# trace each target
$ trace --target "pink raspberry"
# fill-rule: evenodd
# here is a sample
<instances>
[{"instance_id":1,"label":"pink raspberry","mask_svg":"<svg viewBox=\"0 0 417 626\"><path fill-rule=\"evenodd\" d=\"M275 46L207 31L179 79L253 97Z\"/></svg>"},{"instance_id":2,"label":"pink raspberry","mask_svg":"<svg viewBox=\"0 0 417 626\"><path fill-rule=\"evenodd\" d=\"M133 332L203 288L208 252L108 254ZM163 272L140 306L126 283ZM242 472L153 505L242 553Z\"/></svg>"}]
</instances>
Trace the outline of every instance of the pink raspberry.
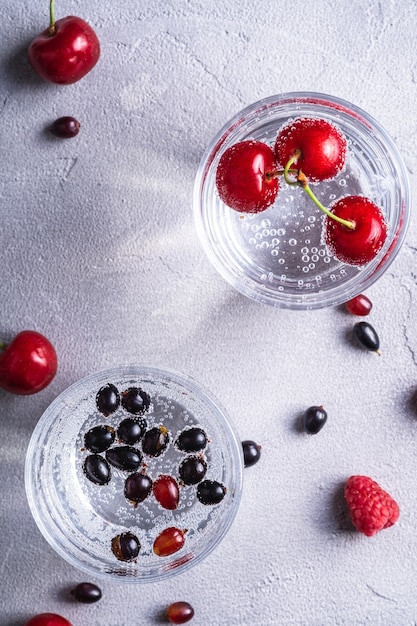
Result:
<instances>
[{"instance_id":1,"label":"pink raspberry","mask_svg":"<svg viewBox=\"0 0 417 626\"><path fill-rule=\"evenodd\" d=\"M399 507L395 500L374 481L370 478L365 476L351 476L347 481L344 492L349 511L353 524L358 531L363 533L367 536L373 536L382 529L390 527L398 520L400 512Z\"/></svg>"}]
</instances>

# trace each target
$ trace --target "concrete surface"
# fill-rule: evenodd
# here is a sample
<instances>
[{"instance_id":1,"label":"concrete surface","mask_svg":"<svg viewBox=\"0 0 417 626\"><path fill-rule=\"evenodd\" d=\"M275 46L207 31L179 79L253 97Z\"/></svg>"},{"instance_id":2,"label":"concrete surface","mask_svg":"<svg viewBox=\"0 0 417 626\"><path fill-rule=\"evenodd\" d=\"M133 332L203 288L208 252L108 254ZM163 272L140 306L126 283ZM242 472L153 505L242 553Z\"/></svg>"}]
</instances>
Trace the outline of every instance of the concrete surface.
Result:
<instances>
[{"instance_id":1,"label":"concrete surface","mask_svg":"<svg viewBox=\"0 0 417 626\"><path fill-rule=\"evenodd\" d=\"M260 98L287 91L306 90L328 93L354 102L378 120L395 140L408 165L412 191L416 197L417 5L413 0L276 2L236 0L215 3L187 0L104 2L56 0L56 18L75 13L92 23L102 43L102 58L91 74L72 86L58 87L41 81L28 65L25 52L31 39L48 25L48 2L2 0L0 11L0 86L1 238L0 335L7 340L26 327L45 333L57 347L61 367L52 385L32 398L0 392L1 433L0 626L22 626L32 614L51 611L65 615L74 626L125 626L160 623L161 612L172 601L185 598L195 606L194 626L369 625L410 626L417 623L416 565L417 465L417 340L416 217L413 213L405 245L389 271L368 293L375 304L369 320L379 330L382 357L358 349L349 338L354 319L339 309L292 313L253 303L234 291L210 266L197 240L192 215L193 181L201 155L214 134L237 111ZM203 564L168 582L138 587L99 582L105 596L97 605L83 606L69 600L68 589L86 578L56 555L39 533L26 503L23 474L25 451L33 428L47 405L67 386L88 373L118 363L135 361L172 368L192 375L220 398L243 438L256 439L262 446L262 461L246 471L241 509L228 536ZM340 488L350 474L370 474L397 499L402 510L398 524L370 539L352 530L344 514ZM300 414L311 404L324 404L329 416L327 425L316 438L301 434L296 427ZM44 129L60 115L75 115L83 126L77 139L55 140Z\"/></svg>"}]
</instances>

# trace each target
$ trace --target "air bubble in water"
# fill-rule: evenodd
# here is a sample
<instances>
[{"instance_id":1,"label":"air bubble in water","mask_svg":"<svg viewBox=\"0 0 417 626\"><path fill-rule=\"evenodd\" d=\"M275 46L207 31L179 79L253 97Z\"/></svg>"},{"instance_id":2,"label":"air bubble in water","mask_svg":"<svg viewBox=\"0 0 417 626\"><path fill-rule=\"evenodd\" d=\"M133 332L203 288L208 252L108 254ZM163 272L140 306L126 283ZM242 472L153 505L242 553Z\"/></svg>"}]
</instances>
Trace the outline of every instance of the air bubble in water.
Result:
<instances>
[{"instance_id":1,"label":"air bubble in water","mask_svg":"<svg viewBox=\"0 0 417 626\"><path fill-rule=\"evenodd\" d=\"M291 240L290 238L288 242L289 244L289 245L293 247L297 245L297 240L293 238L291 238Z\"/></svg>"}]
</instances>

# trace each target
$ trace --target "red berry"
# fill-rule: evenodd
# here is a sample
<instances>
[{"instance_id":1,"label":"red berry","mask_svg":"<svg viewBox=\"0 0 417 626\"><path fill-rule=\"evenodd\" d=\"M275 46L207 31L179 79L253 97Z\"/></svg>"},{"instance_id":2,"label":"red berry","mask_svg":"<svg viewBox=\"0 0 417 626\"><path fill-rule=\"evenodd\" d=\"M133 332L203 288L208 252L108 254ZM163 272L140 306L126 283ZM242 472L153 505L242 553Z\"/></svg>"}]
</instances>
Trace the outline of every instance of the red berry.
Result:
<instances>
[{"instance_id":1,"label":"red berry","mask_svg":"<svg viewBox=\"0 0 417 626\"><path fill-rule=\"evenodd\" d=\"M325 240L332 254L343 263L359 266L363 265L372 260L381 249L385 242L387 234L387 226L381 211L371 200L361 196L347 196L337 201L330 209L332 213L346 220L353 221L355 226L351 229L331 218L327 217L325 223Z\"/></svg>"},{"instance_id":2,"label":"red berry","mask_svg":"<svg viewBox=\"0 0 417 626\"><path fill-rule=\"evenodd\" d=\"M176 625L180 624L184 624L188 622L193 618L194 614L194 609L188 602L182 601L177 602L173 603L167 608L166 615L169 622Z\"/></svg>"},{"instance_id":3,"label":"red berry","mask_svg":"<svg viewBox=\"0 0 417 626\"><path fill-rule=\"evenodd\" d=\"M74 118L70 116L65 116L59 118L54 121L50 127L50 131L56 136L62 138L71 138L75 137L78 133L80 128L80 123Z\"/></svg>"},{"instance_id":4,"label":"red berry","mask_svg":"<svg viewBox=\"0 0 417 626\"><path fill-rule=\"evenodd\" d=\"M176 552L182 548L185 542L185 535L187 531L179 529L175 527L168 527L159 534L154 541L153 546L153 550L156 555L163 557L168 556Z\"/></svg>"},{"instance_id":5,"label":"red berry","mask_svg":"<svg viewBox=\"0 0 417 626\"><path fill-rule=\"evenodd\" d=\"M61 616L53 613L43 613L35 616L30 619L26 622L25 626L72 626L68 620Z\"/></svg>"},{"instance_id":6,"label":"red berry","mask_svg":"<svg viewBox=\"0 0 417 626\"><path fill-rule=\"evenodd\" d=\"M347 144L346 139L338 127L322 119L310 118L298 118L288 123L279 131L275 145L275 158L283 168L294 155L297 150L301 152L294 165L298 169L302 170L310 181L320 181L334 178L343 168L345 163Z\"/></svg>"},{"instance_id":7,"label":"red berry","mask_svg":"<svg viewBox=\"0 0 417 626\"><path fill-rule=\"evenodd\" d=\"M390 527L398 520L400 512L399 507L395 500L374 481L370 477L356 475L349 478L345 487L345 497L353 524L358 531L363 533L367 536L373 536L382 529Z\"/></svg>"},{"instance_id":8,"label":"red berry","mask_svg":"<svg viewBox=\"0 0 417 626\"><path fill-rule=\"evenodd\" d=\"M237 211L248 213L257 213L263 211L274 202L278 191L278 181L275 176L267 176L276 170L274 154L271 148L261 141L247 140L238 143L228 148L221 157L216 172L216 185L221 200L228 206Z\"/></svg>"},{"instance_id":9,"label":"red berry","mask_svg":"<svg viewBox=\"0 0 417 626\"><path fill-rule=\"evenodd\" d=\"M162 507L168 510L174 510L178 507L179 497L179 489L177 481L172 476L166 475L160 475L153 484L153 492L156 499Z\"/></svg>"},{"instance_id":10,"label":"red berry","mask_svg":"<svg viewBox=\"0 0 417 626\"><path fill-rule=\"evenodd\" d=\"M347 311L353 315L360 316L367 316L371 311L373 305L371 301L365 294L360 294L344 304Z\"/></svg>"},{"instance_id":11,"label":"red berry","mask_svg":"<svg viewBox=\"0 0 417 626\"><path fill-rule=\"evenodd\" d=\"M79 17L67 16L55 22L36 37L31 43L28 50L29 61L34 69L43 79L59 84L71 84L76 82L88 73L96 64L100 55L100 43L92 27Z\"/></svg>"},{"instance_id":12,"label":"red berry","mask_svg":"<svg viewBox=\"0 0 417 626\"><path fill-rule=\"evenodd\" d=\"M57 370L57 357L55 349L46 337L35 331L26 330L19 333L4 349L0 356L0 386L10 392L21 395L27 395L37 393L46 387L53 379Z\"/></svg>"}]
</instances>

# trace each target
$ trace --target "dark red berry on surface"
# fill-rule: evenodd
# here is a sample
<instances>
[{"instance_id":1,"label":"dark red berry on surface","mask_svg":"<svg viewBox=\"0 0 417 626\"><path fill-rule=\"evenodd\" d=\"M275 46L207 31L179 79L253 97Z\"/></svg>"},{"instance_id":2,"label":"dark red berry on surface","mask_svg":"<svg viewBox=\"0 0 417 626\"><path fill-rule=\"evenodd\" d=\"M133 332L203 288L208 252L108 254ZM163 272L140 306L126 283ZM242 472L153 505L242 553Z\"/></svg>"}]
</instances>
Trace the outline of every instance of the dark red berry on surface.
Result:
<instances>
[{"instance_id":1,"label":"dark red berry on surface","mask_svg":"<svg viewBox=\"0 0 417 626\"><path fill-rule=\"evenodd\" d=\"M327 413L322 406L310 406L305 412L303 416L303 427L305 431L309 434L316 434L322 429L325 424L327 420Z\"/></svg>"},{"instance_id":2,"label":"dark red berry on surface","mask_svg":"<svg viewBox=\"0 0 417 626\"><path fill-rule=\"evenodd\" d=\"M249 467L255 464L259 461L261 454L261 446L255 442L251 440L246 440L242 442L243 455L244 459L244 466Z\"/></svg>"},{"instance_id":3,"label":"dark red berry on surface","mask_svg":"<svg viewBox=\"0 0 417 626\"><path fill-rule=\"evenodd\" d=\"M165 427L161 426L157 426L152 428L146 432L143 438L142 443L142 450L147 456L154 457L160 456L164 452L168 446L170 438L169 435L169 431Z\"/></svg>"},{"instance_id":4,"label":"dark red berry on surface","mask_svg":"<svg viewBox=\"0 0 417 626\"><path fill-rule=\"evenodd\" d=\"M298 157L295 161L293 167L301 170L310 181L314 182L326 180L333 178L343 169L345 163L347 146L346 138L336 126L322 119L312 118L299 118L288 122L278 133L275 145L275 157L280 166L285 167L291 158L298 152Z\"/></svg>"},{"instance_id":5,"label":"dark red berry on surface","mask_svg":"<svg viewBox=\"0 0 417 626\"><path fill-rule=\"evenodd\" d=\"M198 484L197 489L197 497L200 502L205 505L214 505L220 503L223 499L227 492L226 487L218 481L210 480L204 480Z\"/></svg>"},{"instance_id":6,"label":"dark red berry on surface","mask_svg":"<svg viewBox=\"0 0 417 626\"><path fill-rule=\"evenodd\" d=\"M120 534L113 538L111 544L113 553L118 560L128 562L132 561L136 559L139 553L141 547L138 538L131 532L126 532Z\"/></svg>"},{"instance_id":7,"label":"dark red berry on surface","mask_svg":"<svg viewBox=\"0 0 417 626\"><path fill-rule=\"evenodd\" d=\"M115 412L119 406L120 402L120 396L118 390L116 386L110 383L108 383L99 390L96 396L96 405L98 410L106 417Z\"/></svg>"},{"instance_id":8,"label":"dark red berry on surface","mask_svg":"<svg viewBox=\"0 0 417 626\"><path fill-rule=\"evenodd\" d=\"M204 477L207 471L207 464L204 458L196 455L192 455L187 457L180 463L178 472L180 477L184 484L189 485L196 484L201 481Z\"/></svg>"},{"instance_id":9,"label":"dark red berry on surface","mask_svg":"<svg viewBox=\"0 0 417 626\"><path fill-rule=\"evenodd\" d=\"M183 430L176 438L175 443L178 449L184 452L197 452L203 450L206 446L208 442L208 439L207 435L203 429L199 427L188 427Z\"/></svg>"},{"instance_id":10,"label":"dark red berry on surface","mask_svg":"<svg viewBox=\"0 0 417 626\"><path fill-rule=\"evenodd\" d=\"M135 415L142 414L148 410L150 405L150 397L148 393L142 389L137 387L132 387L122 392L121 397L121 402L124 409L128 412Z\"/></svg>"},{"instance_id":11,"label":"dark red berry on surface","mask_svg":"<svg viewBox=\"0 0 417 626\"><path fill-rule=\"evenodd\" d=\"M49 129L51 133L60 138L72 138L78 135L80 127L80 123L73 117L68 116L64 116L59 118L53 122Z\"/></svg>"},{"instance_id":12,"label":"dark red berry on surface","mask_svg":"<svg viewBox=\"0 0 417 626\"><path fill-rule=\"evenodd\" d=\"M115 439L115 433L114 429L110 426L106 425L99 425L90 429L85 435L84 440L84 444L86 448L90 451L94 453L99 453L104 451L112 445Z\"/></svg>"},{"instance_id":13,"label":"dark red berry on surface","mask_svg":"<svg viewBox=\"0 0 417 626\"><path fill-rule=\"evenodd\" d=\"M88 582L79 583L79 584L70 591L71 595L78 601L82 603L89 604L94 603L100 600L102 596L101 590L97 585Z\"/></svg>"},{"instance_id":14,"label":"dark red berry on surface","mask_svg":"<svg viewBox=\"0 0 417 626\"><path fill-rule=\"evenodd\" d=\"M153 545L153 551L157 556L166 557L176 552L182 548L185 542L185 535L187 531L174 527L168 527L159 534L155 539Z\"/></svg>"},{"instance_id":15,"label":"dark red berry on surface","mask_svg":"<svg viewBox=\"0 0 417 626\"><path fill-rule=\"evenodd\" d=\"M110 467L108 463L103 457L98 454L92 454L87 456L84 462L83 469L84 473L89 480L94 483L98 485L103 485L108 484L111 478L111 471Z\"/></svg>"},{"instance_id":16,"label":"dark red berry on surface","mask_svg":"<svg viewBox=\"0 0 417 626\"><path fill-rule=\"evenodd\" d=\"M117 434L119 441L128 444L132 445L140 441L143 436L145 432L147 427L147 423L145 419L141 418L126 418L120 422L117 430Z\"/></svg>"},{"instance_id":17,"label":"dark red berry on surface","mask_svg":"<svg viewBox=\"0 0 417 626\"><path fill-rule=\"evenodd\" d=\"M275 171L275 160L273 150L263 142L248 140L234 144L223 153L219 161L216 172L216 185L220 199L228 206L237 211L247 213L258 213L269 207L275 200L278 190L278 179L271 174Z\"/></svg>"},{"instance_id":18,"label":"dark red berry on surface","mask_svg":"<svg viewBox=\"0 0 417 626\"><path fill-rule=\"evenodd\" d=\"M167 475L160 475L153 484L153 492L156 499L162 507L168 510L174 510L178 507L179 499L179 489L178 484L174 477Z\"/></svg>"},{"instance_id":19,"label":"dark red berry on surface","mask_svg":"<svg viewBox=\"0 0 417 626\"><path fill-rule=\"evenodd\" d=\"M166 614L168 621L172 624L178 625L187 623L193 618L194 614L194 610L192 606L187 602L183 601L179 601L171 604L167 609Z\"/></svg>"},{"instance_id":20,"label":"dark red berry on surface","mask_svg":"<svg viewBox=\"0 0 417 626\"><path fill-rule=\"evenodd\" d=\"M327 217L325 221L325 241L330 251L339 261L356 266L362 266L374 259L385 243L387 232L387 226L381 210L370 200L362 196L347 196L340 199L330 207L330 211L340 218L354 223L354 228L349 228L331 218Z\"/></svg>"},{"instance_id":21,"label":"dark red berry on surface","mask_svg":"<svg viewBox=\"0 0 417 626\"><path fill-rule=\"evenodd\" d=\"M53 613L42 613L34 616L26 622L24 626L72 626L72 624L65 618L57 614Z\"/></svg>"},{"instance_id":22,"label":"dark red berry on surface","mask_svg":"<svg viewBox=\"0 0 417 626\"><path fill-rule=\"evenodd\" d=\"M125 481L124 492L126 499L135 504L142 502L148 497L152 490L153 481L146 473L137 472L139 473L134 473L128 476Z\"/></svg>"},{"instance_id":23,"label":"dark red berry on surface","mask_svg":"<svg viewBox=\"0 0 417 626\"><path fill-rule=\"evenodd\" d=\"M142 461L142 453L136 448L126 445L124 446L117 446L106 451L106 459L112 466L123 471L134 471L139 467Z\"/></svg>"},{"instance_id":24,"label":"dark red berry on surface","mask_svg":"<svg viewBox=\"0 0 417 626\"><path fill-rule=\"evenodd\" d=\"M355 324L353 328L353 335L360 345L369 351L373 351L379 353L380 342L379 337L376 331L372 325L364 321L362 321Z\"/></svg>"},{"instance_id":25,"label":"dark red berry on surface","mask_svg":"<svg viewBox=\"0 0 417 626\"><path fill-rule=\"evenodd\" d=\"M364 294L360 294L345 303L345 307L348 312L353 315L360 316L367 316L371 311L373 305L370 299Z\"/></svg>"}]
</instances>

